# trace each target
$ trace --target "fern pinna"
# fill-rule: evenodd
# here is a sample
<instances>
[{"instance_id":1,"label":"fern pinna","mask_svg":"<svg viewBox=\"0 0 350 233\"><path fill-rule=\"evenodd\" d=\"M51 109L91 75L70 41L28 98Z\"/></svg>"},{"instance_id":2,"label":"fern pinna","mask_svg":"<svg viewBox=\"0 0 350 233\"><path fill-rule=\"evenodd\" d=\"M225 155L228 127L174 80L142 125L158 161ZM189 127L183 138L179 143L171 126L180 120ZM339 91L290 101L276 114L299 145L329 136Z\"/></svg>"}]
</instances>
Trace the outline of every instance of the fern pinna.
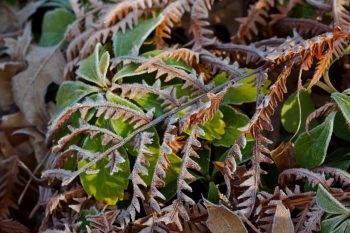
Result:
<instances>
[{"instance_id":1,"label":"fern pinna","mask_svg":"<svg viewBox=\"0 0 350 233\"><path fill-rule=\"evenodd\" d=\"M334 167L328 152L337 146L330 143L337 119L349 126L349 90L338 85L333 86L330 79L332 66L348 60L350 33L349 0L313 1L291 1L258 0L252 2L244 16L235 19L240 23L235 34L224 37L216 25L221 17L216 7L230 1L200 0L176 0L88 1L70 0L70 9L75 19L67 28L61 40L53 49L53 53L64 51L66 62L64 76L66 80L59 87L56 97L56 106L46 131L46 144L50 147L47 161L43 166L42 179L49 187L40 187L38 203L33 214L46 203L47 207L39 231L94 232L207 232L215 228L209 220L215 214L207 206L218 204L247 232L278 232L281 211L285 214L289 232L319 232L323 226L335 232L347 226L350 178L346 171ZM8 213L17 206L5 193L8 185L17 183L8 178L0 188L1 203L9 200L0 218L0 225L12 221ZM327 93L327 102L306 113L302 107L304 98L310 102L316 88L315 96L322 91ZM337 204L339 212L328 209L320 203L321 198ZM275 155L296 160L296 163L280 164L283 159L276 159ZM285 111L293 111L293 126L284 115ZM341 135L341 144L348 140L347 131ZM287 151L282 140L289 140ZM299 13L304 7L308 12Z\"/></svg>"}]
</instances>

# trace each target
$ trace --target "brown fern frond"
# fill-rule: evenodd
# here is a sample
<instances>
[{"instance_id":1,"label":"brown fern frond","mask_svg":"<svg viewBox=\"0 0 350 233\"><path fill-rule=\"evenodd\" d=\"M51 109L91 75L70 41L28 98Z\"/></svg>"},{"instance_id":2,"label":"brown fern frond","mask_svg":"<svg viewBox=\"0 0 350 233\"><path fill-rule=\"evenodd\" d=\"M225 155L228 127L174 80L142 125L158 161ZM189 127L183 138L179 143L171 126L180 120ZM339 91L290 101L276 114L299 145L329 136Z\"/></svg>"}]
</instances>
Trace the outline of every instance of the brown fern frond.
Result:
<instances>
[{"instance_id":1,"label":"brown fern frond","mask_svg":"<svg viewBox=\"0 0 350 233\"><path fill-rule=\"evenodd\" d=\"M184 48L179 48L181 49L177 49L169 51L165 51L156 56L152 58L147 62L138 67L135 71L135 72L139 72L144 70L149 66L155 63L163 61L170 58L174 58L178 60L178 61L181 60L191 65L195 62L195 63L199 63L199 55L198 53L188 49Z\"/></svg>"},{"instance_id":2,"label":"brown fern frond","mask_svg":"<svg viewBox=\"0 0 350 233\"><path fill-rule=\"evenodd\" d=\"M193 50L198 51L202 49L202 47L210 45L214 43L215 43L216 39L217 38L213 37L214 32L211 30L205 27L209 25L209 22L207 21L209 14L209 10L211 10L211 7L214 2L214 0L196 0L193 4L191 11L191 18L190 31L193 36L193 40L190 42L193 43Z\"/></svg>"},{"instance_id":3,"label":"brown fern frond","mask_svg":"<svg viewBox=\"0 0 350 233\"><path fill-rule=\"evenodd\" d=\"M153 94L157 95L157 99L162 101L161 107L166 111L170 110L174 107L178 107L186 101L186 97L182 98L182 97L178 99L176 95L176 88L170 86L163 89L161 89L161 82L158 78L152 86L148 85L143 79L142 84L136 83L131 83L113 84L112 89L121 89L121 96L125 98L134 99L138 99L149 93L153 93Z\"/></svg>"},{"instance_id":4,"label":"brown fern frond","mask_svg":"<svg viewBox=\"0 0 350 233\"><path fill-rule=\"evenodd\" d=\"M301 219L300 223L301 227L299 228L295 228L295 230L301 233L306 233L317 232L321 230L321 219L324 214L324 211L318 208L318 207L315 203L311 208L307 209L306 210L306 217L305 219Z\"/></svg>"},{"instance_id":5,"label":"brown fern frond","mask_svg":"<svg viewBox=\"0 0 350 233\"><path fill-rule=\"evenodd\" d=\"M164 14L164 19L156 29L155 32L155 41L158 49L164 47L164 42L163 38L170 38L171 28L176 24L180 22L182 17L184 13L190 11L190 8L194 1L195 0L180 0L170 3L162 12L163 16Z\"/></svg>"},{"instance_id":6,"label":"brown fern frond","mask_svg":"<svg viewBox=\"0 0 350 233\"><path fill-rule=\"evenodd\" d=\"M76 137L82 134L89 134L92 139L95 135L102 133L103 135L103 142L102 140L103 145L106 145L111 142L114 144L122 140L122 138L108 129L102 128L95 126L91 125L80 119L79 125L77 128L71 127L73 126L68 126L70 133L59 139L59 140L56 145L52 148L52 152L55 153L62 151L67 144L68 143Z\"/></svg>"},{"instance_id":7,"label":"brown fern frond","mask_svg":"<svg viewBox=\"0 0 350 233\"><path fill-rule=\"evenodd\" d=\"M333 0L332 3L332 11L333 15L332 15L334 20L334 24L333 26L334 28L338 26L342 28L341 29L345 31L349 31L350 29L350 12L345 8L349 6L350 2L349 0Z\"/></svg>"},{"instance_id":8,"label":"brown fern frond","mask_svg":"<svg viewBox=\"0 0 350 233\"><path fill-rule=\"evenodd\" d=\"M122 226L125 224L127 225L130 221L135 221L136 213L140 212L141 204L145 201L145 197L141 189L141 185L146 188L147 186L143 179L142 179L141 175L148 175L148 171L147 167L150 165L147 156L152 156L153 152L146 146L152 143L154 134L155 133L143 132L135 139L135 148L138 152L134 165L133 169L129 177L130 182L131 181L133 189L133 193L130 205L126 209L122 210L120 214L118 215L117 220ZM139 199L143 200L141 203Z\"/></svg>"},{"instance_id":9,"label":"brown fern frond","mask_svg":"<svg viewBox=\"0 0 350 233\"><path fill-rule=\"evenodd\" d=\"M89 221L89 226L91 230L91 232L114 232L118 231L118 228L117 227L113 225L116 218L119 212L119 210L113 210L102 213L98 214L100 215L96 215L90 216L92 215L87 216L87 220Z\"/></svg>"},{"instance_id":10,"label":"brown fern frond","mask_svg":"<svg viewBox=\"0 0 350 233\"><path fill-rule=\"evenodd\" d=\"M299 34L306 34L317 35L331 31L331 29L329 26L322 23L318 21L313 19L303 18L284 18L277 21L276 26L284 30L287 28L292 29L296 29Z\"/></svg>"},{"instance_id":11,"label":"brown fern frond","mask_svg":"<svg viewBox=\"0 0 350 233\"><path fill-rule=\"evenodd\" d=\"M305 178L306 178L309 184L313 187L317 186L319 184L323 185L326 189L329 189L329 185L327 180L322 176L321 175L308 170L303 168L291 168L293 169L288 169L279 174L279 183L282 185L286 184L288 180L301 180Z\"/></svg>"},{"instance_id":12,"label":"brown fern frond","mask_svg":"<svg viewBox=\"0 0 350 233\"><path fill-rule=\"evenodd\" d=\"M204 135L204 131L196 125L192 129L182 152L183 156L179 174L177 178L177 185L176 198L172 204L162 209L162 216L158 219L166 224L174 223L178 228L181 232L183 229L182 220L186 222L190 220L189 214L185 205L195 205L195 202L188 196L183 192L185 191L192 192L192 189L188 183L197 179L190 173L188 169L191 169L199 171L201 167L190 157L194 157L198 158L199 156L195 151L193 147L201 147L201 143L195 138L200 135Z\"/></svg>"},{"instance_id":13,"label":"brown fern frond","mask_svg":"<svg viewBox=\"0 0 350 233\"><path fill-rule=\"evenodd\" d=\"M130 108L123 105L117 104L100 99L95 101L88 99L82 103L78 103L68 107L59 114L51 123L46 136L48 143L52 140L53 135L67 122L69 121L71 117L74 113L79 111L81 115L80 116L81 119L84 119L90 109L95 109L97 110L95 114L96 117L99 117L103 115L104 119L117 119L121 118L125 121L127 121L134 124L134 129L149 122L153 119L153 114L150 112L146 113L135 110Z\"/></svg>"},{"instance_id":14,"label":"brown fern frond","mask_svg":"<svg viewBox=\"0 0 350 233\"><path fill-rule=\"evenodd\" d=\"M328 3L324 3L324 1L316 0L305 0L305 2L314 7L318 9L326 11L330 11L332 8L330 4Z\"/></svg>"},{"instance_id":15,"label":"brown fern frond","mask_svg":"<svg viewBox=\"0 0 350 233\"><path fill-rule=\"evenodd\" d=\"M231 37L231 41L237 43L243 43L247 41L250 41L254 35L258 34L258 29L257 24L259 24L265 27L268 23L266 19L268 16L268 12L270 8L274 6L275 2L274 0L259 0L253 5L251 5L249 10L248 11L248 15L247 17L239 18L235 19L240 23L240 25L239 29L235 36Z\"/></svg>"},{"instance_id":16,"label":"brown fern frond","mask_svg":"<svg viewBox=\"0 0 350 233\"><path fill-rule=\"evenodd\" d=\"M30 233L31 231L29 228L17 221L12 219L2 218L0 218L0 231L4 233Z\"/></svg>"},{"instance_id":17,"label":"brown fern frond","mask_svg":"<svg viewBox=\"0 0 350 233\"><path fill-rule=\"evenodd\" d=\"M211 120L218 111L219 105L223 98L225 94L227 89L223 91L222 91L217 94L208 93L207 96L210 100L207 102L199 102L198 104L194 105L187 111L185 116L180 118L179 125L179 129L180 133L184 131L190 127L197 124L202 125L207 122Z\"/></svg>"},{"instance_id":18,"label":"brown fern frond","mask_svg":"<svg viewBox=\"0 0 350 233\"><path fill-rule=\"evenodd\" d=\"M150 207L156 212L160 212L160 207L158 202L155 198L165 199L164 195L158 190L165 186L164 178L166 177L167 170L170 165L166 155L173 153L173 149L169 146L171 142L175 140L175 136L177 133L177 128L174 124L177 122L177 118L170 118L167 123L166 129L164 133L163 141L161 146L159 155L156 163L155 168L149 190L148 197Z\"/></svg>"},{"instance_id":19,"label":"brown fern frond","mask_svg":"<svg viewBox=\"0 0 350 233\"><path fill-rule=\"evenodd\" d=\"M203 78L203 75L199 75L197 78L197 74L193 71L189 74L184 71L170 66L163 63L158 62L156 63L152 63L147 67L145 67L145 71L147 71L147 73L151 73L156 72L156 79L161 77L161 76L165 75L165 82L168 82L176 78L177 78L181 79L185 81L183 88L189 88L193 90L192 95L194 96L200 93L208 93L211 87L210 85L205 85ZM140 63L142 64L147 62L148 60L146 59L130 57L126 57L124 61L130 61L136 63Z\"/></svg>"},{"instance_id":20,"label":"brown fern frond","mask_svg":"<svg viewBox=\"0 0 350 233\"><path fill-rule=\"evenodd\" d=\"M14 154L6 164L7 169L3 169L7 172L6 173L1 175L0 178L0 207L1 205L0 212L0 218L6 218L10 216L10 209L16 209L18 208L17 204L17 200L15 196L15 193L18 187L17 187L20 182L18 178L19 166L18 159Z\"/></svg>"},{"instance_id":21,"label":"brown fern frond","mask_svg":"<svg viewBox=\"0 0 350 233\"><path fill-rule=\"evenodd\" d=\"M208 53L202 53L200 56L200 61L208 67L213 75L215 75L219 73L220 72L227 72L229 78L233 78L241 76L244 71L244 70L239 68L239 66L237 62L230 64L230 59L231 58L227 57L223 59L212 54Z\"/></svg>"},{"instance_id":22,"label":"brown fern frond","mask_svg":"<svg viewBox=\"0 0 350 233\"><path fill-rule=\"evenodd\" d=\"M317 109L311 113L309 115L306 120L305 127L305 131L308 132L309 130L309 125L312 121L313 120L317 118L325 116L331 113L332 112L337 111L338 108L336 103L332 102L328 103L327 103Z\"/></svg>"},{"instance_id":23,"label":"brown fern frond","mask_svg":"<svg viewBox=\"0 0 350 233\"><path fill-rule=\"evenodd\" d=\"M344 188L348 187L350 184L350 177L349 173L343 170L335 168L329 167L320 167L312 170L312 171L317 173L324 174L332 178L336 181L340 183L340 185Z\"/></svg>"}]
</instances>

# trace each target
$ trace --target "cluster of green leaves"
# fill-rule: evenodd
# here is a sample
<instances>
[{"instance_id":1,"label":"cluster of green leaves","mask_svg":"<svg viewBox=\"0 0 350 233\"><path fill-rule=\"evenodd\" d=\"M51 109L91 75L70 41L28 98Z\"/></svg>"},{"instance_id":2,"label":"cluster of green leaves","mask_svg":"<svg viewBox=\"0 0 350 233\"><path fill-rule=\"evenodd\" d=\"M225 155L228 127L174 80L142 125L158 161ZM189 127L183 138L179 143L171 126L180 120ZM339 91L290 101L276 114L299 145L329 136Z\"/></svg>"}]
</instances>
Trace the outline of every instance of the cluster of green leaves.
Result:
<instances>
[{"instance_id":1,"label":"cluster of green leaves","mask_svg":"<svg viewBox=\"0 0 350 233\"><path fill-rule=\"evenodd\" d=\"M76 103L84 101L86 98L95 99L101 94L107 101L126 106L141 112L147 112L153 109L156 118L165 113L161 106L161 101L157 100L157 95L148 92L140 98L130 99L122 98L116 90L112 90L113 84L132 83L140 83L144 81L151 86L155 81L155 73L136 72L137 64L132 63L122 66L118 66L115 73L110 74L110 53L118 57L128 55L139 55L139 51L143 51L142 57L152 57L164 52L159 50L152 50L142 47L143 43L154 29L162 16L142 21L132 30L127 29L125 33L119 32L113 39L113 46L98 44L92 54L80 62L75 81L66 81L60 86L56 98L57 105L56 116L63 110ZM254 102L257 90L250 82L255 78L253 76L240 82L241 86L237 88L229 88L218 110L212 120L201 126L205 133L201 138L211 143L211 149L204 151L200 151L202 157L196 161L201 165L201 174L195 174L204 186L203 190L208 190L208 200L218 201L217 185L223 182L217 180L218 169L213 167L212 161L224 161L228 149L241 133L238 129L249 123L249 118L239 110L239 105ZM123 199L124 193L128 186L128 178L136 154L129 142L125 147L119 150L125 160L118 172L111 175L107 168L108 158L103 158L89 169L99 170L99 173L91 174L82 173L79 178L85 190L89 195L93 195L97 200L112 204ZM120 119L105 119L101 117L88 117L88 123L97 126L108 129L124 138L134 130L132 126ZM162 192L168 198L172 198L176 190L176 178L180 169L181 159L178 155L173 154L168 157L171 165L166 178L166 185ZM68 146L74 144L93 153L101 153L107 150L111 145L102 145L102 135L91 138L83 136L71 142ZM58 27L44 33L41 40L43 44L48 44L56 43L62 35ZM173 87L177 90L177 98L184 96L191 98L189 90L182 88L181 82L166 83L162 82L162 88ZM191 73L192 68L183 61L170 58L163 61L168 65ZM157 135L150 148L155 155L159 154L160 144L158 135L163 135L162 129L153 127L149 130ZM151 182L155 164L158 156L151 156L148 174L144 179L148 186ZM74 170L83 166L88 162L86 160L78 161L69 160L65 167ZM221 73L212 80L217 86L227 80L227 73ZM64 14L63 10L56 10L45 16L54 18ZM78 121L79 113L67 123L74 127L79 127ZM244 160L249 159L252 142L250 142L244 154ZM68 129L62 129L59 138L68 133ZM268 80L262 90L266 94L269 83Z\"/></svg>"}]
</instances>

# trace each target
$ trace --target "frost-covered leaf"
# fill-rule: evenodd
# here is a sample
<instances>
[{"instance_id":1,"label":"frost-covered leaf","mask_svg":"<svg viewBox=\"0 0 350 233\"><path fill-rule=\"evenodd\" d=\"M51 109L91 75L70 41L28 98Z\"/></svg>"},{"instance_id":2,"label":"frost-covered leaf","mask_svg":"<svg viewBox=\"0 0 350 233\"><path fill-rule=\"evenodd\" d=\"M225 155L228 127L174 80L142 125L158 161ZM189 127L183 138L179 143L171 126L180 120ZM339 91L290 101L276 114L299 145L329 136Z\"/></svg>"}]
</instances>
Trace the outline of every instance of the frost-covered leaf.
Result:
<instances>
[{"instance_id":1,"label":"frost-covered leaf","mask_svg":"<svg viewBox=\"0 0 350 233\"><path fill-rule=\"evenodd\" d=\"M205 124L199 127L204 130L205 134L202 136L199 137L210 141L217 139L221 139L222 135L225 133L225 123L222 118L223 118L223 113L220 111L218 111L211 120L205 123Z\"/></svg>"},{"instance_id":2,"label":"frost-covered leaf","mask_svg":"<svg viewBox=\"0 0 350 233\"><path fill-rule=\"evenodd\" d=\"M229 88L226 93L223 99L222 103L225 104L229 104L240 105L244 103L248 103L255 102L256 100L257 91L257 87L253 86L252 82L256 76L257 75L253 75L241 81L237 82L237 84L241 84L243 85L239 87ZM214 81L216 85L219 85L227 81L227 77L226 73L221 73L215 77ZM266 80L261 90L261 94L266 94L268 90L268 87L271 82L272 81Z\"/></svg>"},{"instance_id":3,"label":"frost-covered leaf","mask_svg":"<svg viewBox=\"0 0 350 233\"><path fill-rule=\"evenodd\" d=\"M297 97L297 92L294 92L293 94L289 96L287 100L284 103L281 112L281 121L283 126L288 132L292 132L292 133L296 132L298 127L299 121L299 109ZM299 96L300 100L301 116L300 132L304 131L305 127L306 118L314 111L314 104L311 98L311 91L301 90L300 89Z\"/></svg>"},{"instance_id":4,"label":"frost-covered leaf","mask_svg":"<svg viewBox=\"0 0 350 233\"><path fill-rule=\"evenodd\" d=\"M226 207L222 205L216 205L211 203L207 201L205 201L205 206L206 206L208 210L208 214L207 225L211 232L220 233L246 233L248 232L242 221L239 216L238 216L233 212Z\"/></svg>"},{"instance_id":5,"label":"frost-covered leaf","mask_svg":"<svg viewBox=\"0 0 350 233\"><path fill-rule=\"evenodd\" d=\"M59 8L51 11L49 11L44 15L42 29L42 33L41 35L39 44L42 46L51 46L57 44L63 37L67 27L71 23L75 20L75 15L66 10L61 8Z\"/></svg>"},{"instance_id":6,"label":"frost-covered leaf","mask_svg":"<svg viewBox=\"0 0 350 233\"><path fill-rule=\"evenodd\" d=\"M241 135L241 131L238 129L244 126L249 123L249 119L246 115L227 105L223 105L219 108L223 115L223 120L225 123L224 134L219 138L214 140L213 143L215 146L219 146L230 147L234 142Z\"/></svg>"},{"instance_id":7,"label":"frost-covered leaf","mask_svg":"<svg viewBox=\"0 0 350 233\"><path fill-rule=\"evenodd\" d=\"M277 204L277 205L273 221L272 229L272 233L294 233L294 226L291 218L290 211L283 205L281 201L280 200Z\"/></svg>"},{"instance_id":8,"label":"frost-covered leaf","mask_svg":"<svg viewBox=\"0 0 350 233\"><path fill-rule=\"evenodd\" d=\"M93 170L98 170L99 172L95 174L80 173L80 179L84 189L88 194L93 196L99 201L105 202L113 205L119 200L123 199L124 191L128 185L128 177L130 173L130 168L128 156L124 148L117 149L123 157L124 162L118 164L118 171L112 174L110 173L111 169L107 166L109 162L110 158L106 157L100 160L88 169ZM92 153L101 153L106 150L108 146L102 146L103 135L97 136L92 139L87 139L85 140L83 148L90 151ZM86 164L89 160L82 160L78 162L78 168L80 168Z\"/></svg>"},{"instance_id":9,"label":"frost-covered leaf","mask_svg":"<svg viewBox=\"0 0 350 233\"><path fill-rule=\"evenodd\" d=\"M324 161L333 131L333 126L335 115L334 111L328 116L323 123L314 128L308 132L303 132L305 133L300 134L295 143L296 156L296 160L298 164L302 165L303 167L310 168L321 165Z\"/></svg>"},{"instance_id":10,"label":"frost-covered leaf","mask_svg":"<svg viewBox=\"0 0 350 233\"><path fill-rule=\"evenodd\" d=\"M83 60L79 62L79 67L76 73L78 77L85 80L96 84L101 87L106 87L106 85L108 81L106 77L107 67L108 69L109 63L109 53L104 51L104 49L101 44L97 44L93 53L88 57Z\"/></svg>"},{"instance_id":11,"label":"frost-covered leaf","mask_svg":"<svg viewBox=\"0 0 350 233\"><path fill-rule=\"evenodd\" d=\"M341 111L348 124L350 124L350 96L346 95L345 94L336 92L337 93L332 93L331 97L334 99Z\"/></svg>"},{"instance_id":12,"label":"frost-covered leaf","mask_svg":"<svg viewBox=\"0 0 350 233\"><path fill-rule=\"evenodd\" d=\"M348 209L337 200L321 185L319 185L317 192L316 198L316 202L319 207L323 210L328 213L335 214L348 215L350 214L350 210Z\"/></svg>"},{"instance_id":13,"label":"frost-covered leaf","mask_svg":"<svg viewBox=\"0 0 350 233\"><path fill-rule=\"evenodd\" d=\"M100 89L94 86L86 84L80 81L66 81L61 84L59 89L56 95L56 113L60 112L63 109L68 106L78 102L79 101L86 96L100 91Z\"/></svg>"},{"instance_id":14,"label":"frost-covered leaf","mask_svg":"<svg viewBox=\"0 0 350 233\"><path fill-rule=\"evenodd\" d=\"M155 18L144 20L140 20L139 24L132 29L127 29L125 32L119 31L114 35L113 40L113 50L115 56L134 55L138 55L140 48L146 39L157 26L162 22L164 17L162 13Z\"/></svg>"},{"instance_id":15,"label":"frost-covered leaf","mask_svg":"<svg viewBox=\"0 0 350 233\"><path fill-rule=\"evenodd\" d=\"M28 68L12 78L12 87L16 104L24 114L28 122L38 127L41 131L45 131L49 116L46 107L45 98L47 87L53 82L59 84L63 81L63 71L65 64L65 59L61 53L57 50L37 75L37 73L43 63L52 51L51 47L45 47L32 46L30 49L26 59L28 63Z\"/></svg>"}]
</instances>

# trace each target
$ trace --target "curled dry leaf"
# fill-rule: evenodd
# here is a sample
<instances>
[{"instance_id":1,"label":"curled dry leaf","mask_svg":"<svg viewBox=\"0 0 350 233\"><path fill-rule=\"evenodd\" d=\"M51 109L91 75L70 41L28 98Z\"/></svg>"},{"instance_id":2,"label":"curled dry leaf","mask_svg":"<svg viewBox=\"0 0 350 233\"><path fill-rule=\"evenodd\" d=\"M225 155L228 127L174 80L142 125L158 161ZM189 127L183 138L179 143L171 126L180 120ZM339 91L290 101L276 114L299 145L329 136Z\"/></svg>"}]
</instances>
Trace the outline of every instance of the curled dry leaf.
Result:
<instances>
[{"instance_id":1,"label":"curled dry leaf","mask_svg":"<svg viewBox=\"0 0 350 233\"><path fill-rule=\"evenodd\" d=\"M65 64L64 56L57 50L42 69L41 66L52 52L52 48L33 46L30 49L26 59L28 63L28 68L12 78L12 86L15 102L18 107L24 114L28 122L37 127L40 131L44 132L49 118L45 101L45 97L47 88L52 82L59 84L63 81L63 71Z\"/></svg>"},{"instance_id":2,"label":"curled dry leaf","mask_svg":"<svg viewBox=\"0 0 350 233\"><path fill-rule=\"evenodd\" d=\"M289 210L283 205L281 201L278 201L277 203L276 210L273 221L272 232L273 233L294 233L294 227L290 214Z\"/></svg>"},{"instance_id":3,"label":"curled dry leaf","mask_svg":"<svg viewBox=\"0 0 350 233\"><path fill-rule=\"evenodd\" d=\"M282 142L277 148L272 151L271 152L271 156L275 163L279 171L283 171L290 168L294 168L297 166L295 157L295 153L294 144L290 141L286 143Z\"/></svg>"},{"instance_id":4,"label":"curled dry leaf","mask_svg":"<svg viewBox=\"0 0 350 233\"><path fill-rule=\"evenodd\" d=\"M243 223L241 219L233 212L226 207L222 205L217 205L213 204L208 201L205 201L205 206L206 206L208 210L208 214L207 225L211 232L216 233L246 233L248 232Z\"/></svg>"}]
</instances>

